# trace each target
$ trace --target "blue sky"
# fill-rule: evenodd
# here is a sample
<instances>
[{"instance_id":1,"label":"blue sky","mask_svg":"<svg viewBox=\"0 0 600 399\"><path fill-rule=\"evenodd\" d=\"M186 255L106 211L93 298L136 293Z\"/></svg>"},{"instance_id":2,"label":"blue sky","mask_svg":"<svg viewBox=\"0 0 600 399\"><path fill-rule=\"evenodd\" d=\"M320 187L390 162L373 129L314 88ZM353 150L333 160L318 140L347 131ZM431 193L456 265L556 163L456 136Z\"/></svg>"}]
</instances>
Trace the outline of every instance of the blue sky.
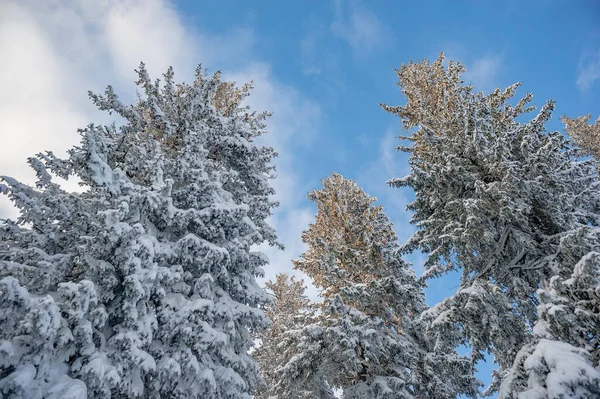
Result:
<instances>
[{"instance_id":1,"label":"blue sky","mask_svg":"<svg viewBox=\"0 0 600 399\"><path fill-rule=\"evenodd\" d=\"M107 0L103 2L70 0L10 0L0 3L0 135L0 172L32 183L33 177L25 163L26 157L47 148L61 154L78 139L76 130L90 122L111 122L109 117L94 110L87 99L86 90L100 91L109 83L126 99L134 99L133 69L143 60L155 77L172 64L179 79L190 80L195 66L200 62L211 71L222 69L225 77L242 83L254 78L256 89L248 101L257 108L274 111L269 134L263 141L279 149L279 177L275 183L281 205L272 221L287 249L284 253L266 248L272 263L266 274L269 278L279 271L291 271L291 260L304 250L299 235L313 217L315 210L305 197L308 190L320 187L320 180L335 171L355 180L371 195L377 196L394 223L401 242L413 233L405 207L411 198L411 191L388 188L385 180L407 174L406 155L394 152L401 122L379 108L379 103L399 104L403 102L393 70L405 62L427 58L433 61L441 51L468 66L465 79L484 92L522 80L521 94L532 91L537 105L553 98L558 103L550 128L560 130L559 115L600 114L600 4L596 1L404 1L220 1L204 2L156 0ZM432 282L426 299L432 304L454 291L457 279L450 277ZM15 214L5 199L0 199L0 217ZM420 273L419 257L411 258ZM310 287L309 294L316 298L317 291Z\"/></svg>"}]
</instances>

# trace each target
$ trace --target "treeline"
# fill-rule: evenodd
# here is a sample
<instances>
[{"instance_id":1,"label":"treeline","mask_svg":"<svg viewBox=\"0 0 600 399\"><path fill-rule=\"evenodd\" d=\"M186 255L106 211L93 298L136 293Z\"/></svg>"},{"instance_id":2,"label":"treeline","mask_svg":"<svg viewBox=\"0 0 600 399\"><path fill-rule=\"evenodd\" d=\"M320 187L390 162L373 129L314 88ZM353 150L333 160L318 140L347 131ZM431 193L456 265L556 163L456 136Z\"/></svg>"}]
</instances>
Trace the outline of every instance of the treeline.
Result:
<instances>
[{"instance_id":1,"label":"treeline","mask_svg":"<svg viewBox=\"0 0 600 399\"><path fill-rule=\"evenodd\" d=\"M406 105L381 107L400 118L407 135L399 149L410 153L410 175L389 178L388 185L414 189L415 199L408 207L417 232L401 244L382 208L354 182L335 172L307 197L317 205L317 215L301 238L308 248L293 264L320 290L323 302L311 303L305 295L305 282L281 273L263 289L256 282L269 262L254 246L263 243L282 247L267 220L277 205L272 201L275 151L254 141L265 132L268 115L243 105L253 86L238 87L198 68L192 84L176 83L171 68L161 80L151 80L143 63L137 72L142 95L134 105L123 104L110 86L103 95L89 94L99 109L120 115L124 123L105 126L91 124L81 130L81 144L71 149L64 160L47 151L27 160L37 175L35 187L4 176L0 188L21 212L18 220L0 220L0 398L335 398L338 391L346 398L474 398L497 393L500 399L600 398L600 190L600 120L590 125L591 116L563 119L567 135L545 129L555 107L550 101L536 111L531 93L516 99L518 84L486 94L462 82L463 65L440 57L433 62L410 62L396 71ZM426 306L424 291L428 280L453 270L462 273L457 291L432 307ZM487 388L476 378L476 364L491 352L496 368ZM423 275L418 277L402 257L420 251L426 255ZM78 178L84 188L81 193L66 192L52 178Z\"/></svg>"}]
</instances>

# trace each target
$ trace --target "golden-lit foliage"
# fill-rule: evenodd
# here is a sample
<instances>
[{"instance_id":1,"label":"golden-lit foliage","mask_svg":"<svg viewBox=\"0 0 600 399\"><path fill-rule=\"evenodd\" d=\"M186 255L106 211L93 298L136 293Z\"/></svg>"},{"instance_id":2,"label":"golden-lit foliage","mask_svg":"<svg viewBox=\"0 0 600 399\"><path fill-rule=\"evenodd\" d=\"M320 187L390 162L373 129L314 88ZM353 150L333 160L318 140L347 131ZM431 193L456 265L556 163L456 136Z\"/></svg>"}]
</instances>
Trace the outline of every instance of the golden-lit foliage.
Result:
<instances>
[{"instance_id":1,"label":"golden-lit foliage","mask_svg":"<svg viewBox=\"0 0 600 399\"><path fill-rule=\"evenodd\" d=\"M420 127L407 138L414 142L412 149L413 157L424 158L429 151L422 138L425 133L422 127L427 128L433 135L445 135L451 137L461 134L468 130L472 121L465 117L468 113L469 107L478 102L486 104L492 114L494 123L491 130L485 134L494 134L494 129L513 121L521 114L532 111L535 107L529 105L533 99L531 93L520 99L514 107L507 102L513 98L517 89L522 83L516 83L503 90L498 88L486 96L483 92L476 93L473 86L464 84L461 76L467 70L461 63L449 60L445 66L445 57L443 53L433 62L426 61L405 63L395 72L399 80L398 85L408 102L403 106L389 106L381 103L383 109L401 118L404 129L408 131L416 127Z\"/></svg>"},{"instance_id":2,"label":"golden-lit foliage","mask_svg":"<svg viewBox=\"0 0 600 399\"><path fill-rule=\"evenodd\" d=\"M591 155L595 160L600 162L600 116L593 124L589 123L591 115L581 116L575 118L571 118L564 116L561 119L565 126L565 130L571 138L575 145L582 149L586 155Z\"/></svg>"},{"instance_id":3,"label":"golden-lit foliage","mask_svg":"<svg viewBox=\"0 0 600 399\"><path fill-rule=\"evenodd\" d=\"M213 94L212 103L219 112L225 116L231 116L232 112L238 107L243 99L249 92L252 88L253 83L252 82L244 84L242 87L237 87L235 82L221 82Z\"/></svg>"},{"instance_id":4,"label":"golden-lit foliage","mask_svg":"<svg viewBox=\"0 0 600 399\"><path fill-rule=\"evenodd\" d=\"M330 177L324 179L322 190L313 190L308 196L309 200L316 203L318 209L316 219L302 235L302 241L308 244L308 250L297 260L293 261L294 267L306 273L312 278L315 285L323 289L323 296L328 299L339 293L341 287L351 284L367 284L378 279L384 274L388 266L381 255L381 247L396 238L391 224L377 223L377 218L382 212L382 207L372 205L377 199L367 195L354 181L344 179L342 175L335 173Z\"/></svg>"},{"instance_id":5,"label":"golden-lit foliage","mask_svg":"<svg viewBox=\"0 0 600 399\"><path fill-rule=\"evenodd\" d=\"M447 124L452 122L457 108L462 104L461 95L471 90L471 86L464 86L460 75L467 70L461 63L450 60L447 67L444 67L445 54L441 53L439 57L431 63L425 59L419 63L411 61L407 64L403 64L395 72L399 79L398 85L408 101L405 106L389 106L382 104L383 109L401 118L404 128L408 130L422 123L434 131L441 131L447 129Z\"/></svg>"}]
</instances>

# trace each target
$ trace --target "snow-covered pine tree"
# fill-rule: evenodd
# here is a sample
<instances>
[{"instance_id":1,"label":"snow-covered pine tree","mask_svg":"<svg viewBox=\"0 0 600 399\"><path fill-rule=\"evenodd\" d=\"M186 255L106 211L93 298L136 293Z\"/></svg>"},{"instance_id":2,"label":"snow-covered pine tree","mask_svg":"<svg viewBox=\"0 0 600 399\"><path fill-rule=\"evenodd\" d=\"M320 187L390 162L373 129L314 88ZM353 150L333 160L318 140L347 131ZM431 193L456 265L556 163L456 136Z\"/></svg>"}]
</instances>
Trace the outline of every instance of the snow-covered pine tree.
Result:
<instances>
[{"instance_id":1,"label":"snow-covered pine tree","mask_svg":"<svg viewBox=\"0 0 600 399\"><path fill-rule=\"evenodd\" d=\"M542 282L537 294L540 303L538 307L538 319L533 329L535 339L521 349L499 392L499 399L538 398L560 399L564 398L579 399L600 397L600 229L598 225L598 207L600 200L597 185L579 187L578 210L583 216L579 227L562 234L554 261L553 275ZM597 166L600 159L600 119L593 124L587 124L591 116L574 118L562 117L565 128L577 151L586 156L591 155Z\"/></svg>"},{"instance_id":2,"label":"snow-covered pine tree","mask_svg":"<svg viewBox=\"0 0 600 399\"><path fill-rule=\"evenodd\" d=\"M460 356L449 346L437 346L426 338L420 316L425 309L423 285L405 262L401 259L397 238L390 221L379 206L372 205L376 199L369 196L352 180L347 180L337 173L323 181L323 189L310 192L309 199L317 204L316 219L303 234L302 239L309 247L294 264L296 269L305 272L322 292L324 299L314 324L284 334L280 348L284 349L289 362L279 370L280 383L274 387L281 397L289 397L288 392L295 387L307 385L308 378L313 375L322 375L332 387L342 389L344 398L454 398L459 394L476 395L476 381L473 375L473 364L470 359Z\"/></svg>"},{"instance_id":3,"label":"snow-covered pine tree","mask_svg":"<svg viewBox=\"0 0 600 399\"><path fill-rule=\"evenodd\" d=\"M256 363L247 353L253 344L252 333L266 324L261 307L268 298L255 279L267 262L266 256L249 248L265 241L278 246L274 231L266 222L275 204L270 201L273 148L257 146L252 140L265 132L264 115L241 106L238 98L225 113L211 103L221 83L218 73L208 78L199 66L193 84L175 83L172 69L167 70L163 83L151 81L142 63L138 72L142 96L133 107L122 103L109 85L104 95L89 94L99 109L117 113L125 122L119 127L90 125L81 131L82 143L69 151L68 159L60 159L48 152L28 160L38 177L35 188L4 176L0 189L21 210L18 221L4 220L0 227L0 391L4 398L50 399L115 398L249 398L259 377ZM77 176L86 189L81 193L66 192L52 180L52 174L65 178Z\"/></svg>"},{"instance_id":4,"label":"snow-covered pine tree","mask_svg":"<svg viewBox=\"0 0 600 399\"><path fill-rule=\"evenodd\" d=\"M598 226L599 183L591 161L576 161L567 140L557 132L546 133L545 127L554 107L551 101L529 122L519 122L517 118L532 109L530 93L513 106L509 103L519 84L484 95L463 84L460 76L464 69L460 64L450 63L446 69L443 54L433 63L411 63L396 71L408 103L404 106L383 108L400 117L406 130L417 128L407 139L413 141L413 146L398 148L411 152L411 175L388 181L393 186L414 188L416 199L408 208L414 211L413 222L419 229L404 246L402 251L422 250L429 254L425 264L427 277L437 276L449 270L462 270L462 280L458 292L428 312L435 329L459 329L466 344L470 344L476 356L482 356L485 350L492 351L500 368L489 392L497 389L521 349L535 339L529 328L538 319L537 306L540 300L555 309L556 292L538 294L538 288L545 290L555 283L568 291L567 286L559 284L564 278L586 284L577 289L587 293L595 291L593 272L585 278L576 278L577 263L594 251L593 240L567 240L566 237L582 237L589 226ZM589 340L597 341L597 335L588 319L564 316L570 320L579 320L582 324L576 329ZM554 333L555 340L574 345L574 351L591 348ZM569 297L569 306L561 304L561 308L580 309L574 294L564 294L559 301ZM592 309L599 303L590 296L586 306ZM540 317L549 316L541 305ZM587 374L588 382L593 383L595 377ZM536 335L544 328L538 327L533 331Z\"/></svg>"},{"instance_id":5,"label":"snow-covered pine tree","mask_svg":"<svg viewBox=\"0 0 600 399\"><path fill-rule=\"evenodd\" d=\"M260 387L255 395L256 399L266 399L276 397L273 387L277 385L278 379L277 370L289 361L279 347L281 343L281 337L287 331L300 329L312 323L315 315L315 310L305 293L306 287L303 280L299 280L285 273L278 273L274 281L266 282L266 287L272 296L272 302L266 306L265 314L272 323L269 328L260 332L257 337L261 341L259 346L252 354L259 364L261 374L265 381L265 386ZM307 386L299 386L289 393L289 397L298 398L335 398L334 394L323 377L315 374ZM308 387L317 387L318 391L313 391L306 389Z\"/></svg>"}]
</instances>

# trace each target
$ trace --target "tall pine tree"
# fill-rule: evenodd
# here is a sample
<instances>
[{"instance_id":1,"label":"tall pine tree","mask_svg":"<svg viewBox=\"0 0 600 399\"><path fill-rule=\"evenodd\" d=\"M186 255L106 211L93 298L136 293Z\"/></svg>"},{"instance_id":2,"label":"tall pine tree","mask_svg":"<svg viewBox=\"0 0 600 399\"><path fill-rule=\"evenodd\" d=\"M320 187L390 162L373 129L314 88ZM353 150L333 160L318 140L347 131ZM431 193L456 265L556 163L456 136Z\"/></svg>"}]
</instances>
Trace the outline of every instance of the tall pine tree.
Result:
<instances>
[{"instance_id":1,"label":"tall pine tree","mask_svg":"<svg viewBox=\"0 0 600 399\"><path fill-rule=\"evenodd\" d=\"M442 54L435 62L409 63L397 71L400 86L407 99L406 106L390 107L384 105L384 109L400 117L414 145L400 149L411 152L411 172L407 177L391 179L388 183L397 187L408 186L415 190L415 201L409 205L417 231L402 248L405 253L420 250L427 252L426 276L433 277L450 270L462 270L461 284L456 294L445 300L429 312L435 326L458 330L463 337L463 343L471 345L476 357L482 357L485 350L493 352L500 369L489 391L496 390L510 369L511 380L515 374L513 362L523 358L522 350L548 337L572 346L571 353L585 353L583 362L593 368L590 351L595 349L584 341L597 342L597 330L591 320L597 318L597 299L587 295L596 289L597 274L593 265L594 239L580 238L596 234L593 226L598 226L599 184L592 163L588 161L578 161L567 140L557 132L546 132L545 127L555 106L549 101L530 121L522 122L517 118L532 110L530 94L511 105L518 84L485 95L462 83L461 77L464 67L451 61L446 68ZM543 326L547 318L557 316L557 306L564 310L560 323L552 320L551 325L580 323L574 330L586 337L577 342ZM553 379L553 368L537 369L537 380L547 382ZM534 382L522 378L512 384L514 396ZM596 377L589 373L573 378L577 385L585 378L592 385ZM528 368L529 376L533 379L534 368Z\"/></svg>"},{"instance_id":2,"label":"tall pine tree","mask_svg":"<svg viewBox=\"0 0 600 399\"><path fill-rule=\"evenodd\" d=\"M218 73L208 78L199 66L193 84L175 83L172 68L164 76L164 82L151 81L144 65L140 64L137 83L144 94L132 107L121 102L109 85L104 95L89 94L99 109L118 114L125 122L119 127L90 125L81 131L81 145L70 149L68 159L60 159L49 152L28 159L38 178L35 188L4 176L0 189L20 210L19 220L3 220L0 230L0 394L12 398L249 398L259 377L256 363L247 353L253 343L252 333L266 324L260 308L267 298L255 280L268 260L262 253L252 251L250 246L266 242L277 246L275 232L266 222L275 204L270 201L273 148L256 146L253 139L265 132L265 114L253 112L239 104L248 91L243 88L238 97L212 104L222 84ZM51 177L78 177L86 189L81 193L65 192Z\"/></svg>"}]
</instances>

